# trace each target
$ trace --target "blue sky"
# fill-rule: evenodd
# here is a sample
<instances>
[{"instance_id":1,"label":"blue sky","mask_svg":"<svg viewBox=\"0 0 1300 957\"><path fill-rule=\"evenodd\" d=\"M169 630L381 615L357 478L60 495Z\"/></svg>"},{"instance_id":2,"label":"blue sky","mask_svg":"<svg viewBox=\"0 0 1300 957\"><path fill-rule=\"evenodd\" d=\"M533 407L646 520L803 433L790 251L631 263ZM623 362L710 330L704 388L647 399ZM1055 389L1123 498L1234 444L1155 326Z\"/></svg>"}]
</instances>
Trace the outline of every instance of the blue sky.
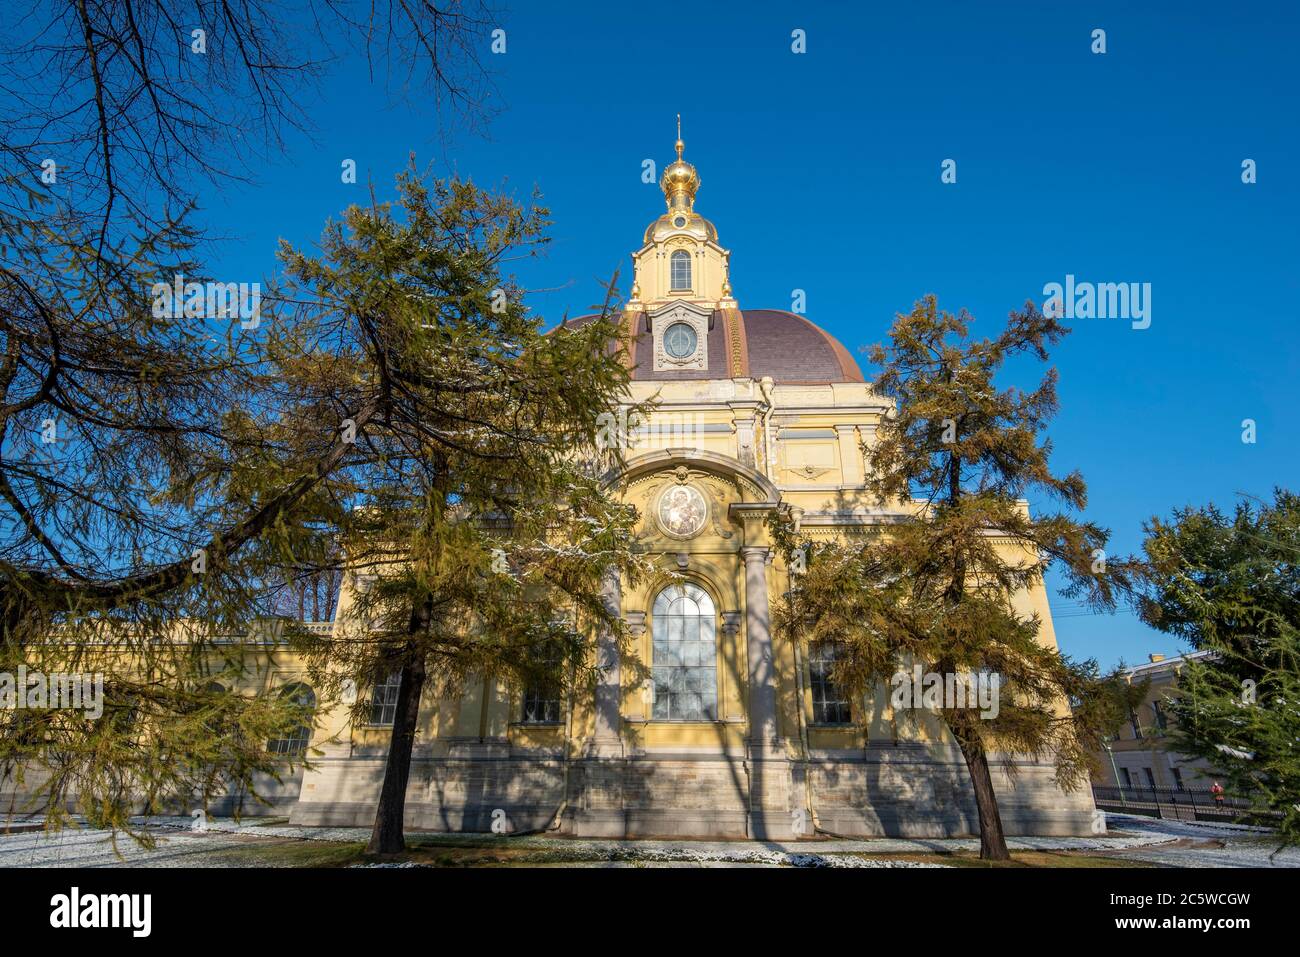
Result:
<instances>
[{"instance_id":1,"label":"blue sky","mask_svg":"<svg viewBox=\"0 0 1300 957\"><path fill-rule=\"evenodd\" d=\"M641 181L642 160L671 161L675 113L682 113L686 156L701 172L697 210L715 222L732 258L732 283L743 308L790 308L792 289L807 290L808 316L853 350L882 338L894 314L932 291L946 309L969 308L977 330L993 334L1009 311L1063 279L1151 283L1151 326L1139 331L1123 320L1079 319L1056 353L1062 410L1052 432L1057 470L1081 469L1091 487L1088 516L1113 530L1113 554L1137 549L1143 520L1185 504L1232 503L1241 492L1267 496L1275 483L1297 487L1296 381L1300 380L1297 155L1299 13L1294 5L1165 3L699 4L680 21L664 6L518 3L501 17L507 53L486 56L503 108L484 135L439 142L432 106L403 101L370 80L360 61L340 61L303 110L315 129L255 171L255 182L206 192L204 216L229 238L214 259L214 275L266 275L277 238L310 244L327 216L363 199L368 176L385 197L408 155L525 197L538 185L555 218L551 253L519 273L548 320L582 312L601 297L598 281L627 264L646 224L663 211L661 192ZM1060 644L1072 656L1134 662L1179 646L1126 616L1076 615L1053 593ZM340 183L342 159L356 159L361 185ZM807 53L791 53L791 31L806 30ZM1106 54L1090 52L1094 28L1106 30ZM1242 184L1241 163L1257 162L1258 183ZM956 184L939 179L944 159L957 162ZM1256 421L1257 442L1243 444L1241 422ZM1023 365L1007 379L1027 384L1034 369Z\"/></svg>"}]
</instances>

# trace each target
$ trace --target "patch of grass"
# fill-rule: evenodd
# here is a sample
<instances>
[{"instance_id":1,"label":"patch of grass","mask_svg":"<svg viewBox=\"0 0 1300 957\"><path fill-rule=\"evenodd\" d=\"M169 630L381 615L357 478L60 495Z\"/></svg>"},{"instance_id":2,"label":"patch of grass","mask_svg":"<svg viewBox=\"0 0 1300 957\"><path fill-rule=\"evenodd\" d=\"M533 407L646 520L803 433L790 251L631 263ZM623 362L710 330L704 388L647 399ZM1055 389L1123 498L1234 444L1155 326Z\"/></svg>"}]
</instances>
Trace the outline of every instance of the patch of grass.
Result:
<instances>
[{"instance_id":1,"label":"patch of grass","mask_svg":"<svg viewBox=\"0 0 1300 957\"><path fill-rule=\"evenodd\" d=\"M279 839L271 841L260 840L246 844L215 849L204 853L205 862L211 866L299 868L348 866L364 859L364 844L317 841Z\"/></svg>"},{"instance_id":2,"label":"patch of grass","mask_svg":"<svg viewBox=\"0 0 1300 957\"><path fill-rule=\"evenodd\" d=\"M428 842L412 845L408 841L408 851L392 860L438 867L473 867L559 865L591 862L593 856L578 855L563 848L543 848L524 846L505 846L498 842L489 842L484 846L475 847L462 844L442 844L438 842Z\"/></svg>"}]
</instances>

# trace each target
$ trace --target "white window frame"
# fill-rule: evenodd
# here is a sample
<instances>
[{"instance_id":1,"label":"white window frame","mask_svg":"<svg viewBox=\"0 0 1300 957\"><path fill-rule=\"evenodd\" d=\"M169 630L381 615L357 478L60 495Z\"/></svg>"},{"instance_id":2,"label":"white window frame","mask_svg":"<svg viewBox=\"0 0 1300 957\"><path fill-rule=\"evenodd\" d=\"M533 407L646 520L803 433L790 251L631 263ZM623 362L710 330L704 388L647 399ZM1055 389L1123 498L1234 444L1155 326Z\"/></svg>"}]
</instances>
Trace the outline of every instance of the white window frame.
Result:
<instances>
[{"instance_id":1,"label":"white window frame","mask_svg":"<svg viewBox=\"0 0 1300 957\"><path fill-rule=\"evenodd\" d=\"M708 592L697 584L688 582L669 586L660 591L652 604L651 621L652 720L659 722L712 722L717 720L718 710L717 653L718 619L716 605Z\"/></svg>"},{"instance_id":2,"label":"white window frame","mask_svg":"<svg viewBox=\"0 0 1300 957\"><path fill-rule=\"evenodd\" d=\"M369 727L390 727L394 724L401 679L401 668L394 668L386 672L381 670L377 675L372 688L369 706ZM376 708L378 708L378 720L376 720Z\"/></svg>"},{"instance_id":3,"label":"white window frame","mask_svg":"<svg viewBox=\"0 0 1300 957\"><path fill-rule=\"evenodd\" d=\"M688 292L693 290L693 265L691 252L679 249L671 253L669 258L670 274L670 291L677 292ZM685 285L679 284L678 273L678 264L684 264Z\"/></svg>"}]
</instances>

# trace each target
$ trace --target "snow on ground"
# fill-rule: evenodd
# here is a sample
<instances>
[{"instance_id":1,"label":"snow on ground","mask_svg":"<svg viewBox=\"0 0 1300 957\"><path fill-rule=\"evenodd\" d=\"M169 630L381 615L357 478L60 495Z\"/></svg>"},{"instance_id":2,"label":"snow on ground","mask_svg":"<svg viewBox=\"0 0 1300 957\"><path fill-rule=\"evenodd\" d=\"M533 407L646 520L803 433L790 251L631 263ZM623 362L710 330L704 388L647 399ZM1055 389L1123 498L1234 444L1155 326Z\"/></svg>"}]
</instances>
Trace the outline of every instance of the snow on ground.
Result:
<instances>
[{"instance_id":1,"label":"snow on ground","mask_svg":"<svg viewBox=\"0 0 1300 957\"><path fill-rule=\"evenodd\" d=\"M235 834L169 835L160 836L155 849L144 849L127 835L119 835L116 847L106 831L67 829L53 834L31 831L0 835L0 867L111 867L134 866L169 867L212 866L210 853L227 848L248 845L248 839Z\"/></svg>"},{"instance_id":2,"label":"snow on ground","mask_svg":"<svg viewBox=\"0 0 1300 957\"><path fill-rule=\"evenodd\" d=\"M443 845L489 848L497 846L529 850L538 864L584 866L664 866L925 867L945 864L872 859L857 855L946 852L978 849L978 839L890 838L804 842L613 840L570 839L547 835L505 837L477 834L424 834L410 833L413 843L426 836ZM115 847L105 832L69 829L52 835L36 830L0 835L0 867L236 866L220 851L287 841L362 842L369 838L369 828L315 828L246 820L209 819L206 832L195 832L189 817L139 819L158 840L156 849L145 849L123 835ZM1168 821L1132 815L1108 814L1109 835L1094 837L1016 837L1008 840L1011 850L1073 850L1098 852L1119 858L1182 867L1300 866L1300 849L1276 853L1276 841L1265 829L1236 825Z\"/></svg>"},{"instance_id":3,"label":"snow on ground","mask_svg":"<svg viewBox=\"0 0 1300 957\"><path fill-rule=\"evenodd\" d=\"M1129 832L1172 839L1167 843L1143 845L1124 850L1112 856L1175 867L1216 868L1261 867L1300 867L1300 848L1290 848L1279 852L1277 840L1268 829L1227 823L1168 821L1134 815L1107 814L1109 827Z\"/></svg>"}]
</instances>

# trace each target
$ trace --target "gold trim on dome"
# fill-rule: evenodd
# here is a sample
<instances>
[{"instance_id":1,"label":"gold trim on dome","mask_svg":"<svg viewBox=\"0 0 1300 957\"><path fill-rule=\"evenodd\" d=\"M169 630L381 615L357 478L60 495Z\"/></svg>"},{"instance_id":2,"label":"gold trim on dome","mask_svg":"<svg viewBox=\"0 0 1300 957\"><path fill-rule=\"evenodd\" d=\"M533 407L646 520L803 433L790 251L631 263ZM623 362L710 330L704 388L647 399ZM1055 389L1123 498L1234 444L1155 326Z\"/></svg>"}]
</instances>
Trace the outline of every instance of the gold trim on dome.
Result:
<instances>
[{"instance_id":1,"label":"gold trim on dome","mask_svg":"<svg viewBox=\"0 0 1300 957\"><path fill-rule=\"evenodd\" d=\"M733 307L720 310L723 314L727 332L730 374L734 378L747 377L749 372L743 324L743 315L739 309Z\"/></svg>"}]
</instances>

